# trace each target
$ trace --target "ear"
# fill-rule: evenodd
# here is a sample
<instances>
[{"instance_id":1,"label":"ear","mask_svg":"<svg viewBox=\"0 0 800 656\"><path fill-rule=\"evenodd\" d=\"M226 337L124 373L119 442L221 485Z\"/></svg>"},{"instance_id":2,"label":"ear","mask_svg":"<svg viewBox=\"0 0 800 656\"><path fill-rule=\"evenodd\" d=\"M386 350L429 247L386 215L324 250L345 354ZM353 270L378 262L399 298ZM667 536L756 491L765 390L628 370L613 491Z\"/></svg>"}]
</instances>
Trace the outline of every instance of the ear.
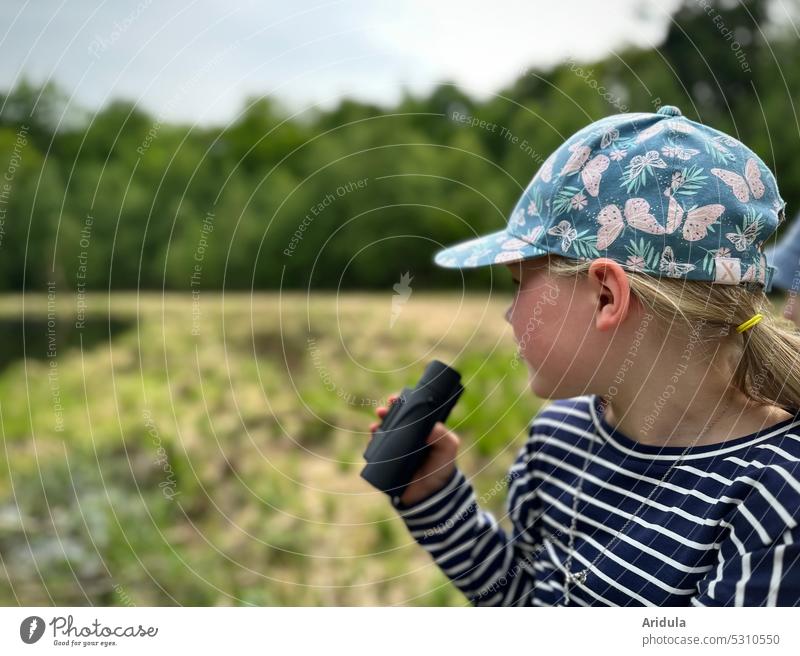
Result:
<instances>
[{"instance_id":1,"label":"ear","mask_svg":"<svg viewBox=\"0 0 800 656\"><path fill-rule=\"evenodd\" d=\"M631 300L630 289L627 274L617 262L608 258L598 258L591 263L588 273L588 280L597 303L596 328L602 331L618 328L627 316Z\"/></svg>"}]
</instances>

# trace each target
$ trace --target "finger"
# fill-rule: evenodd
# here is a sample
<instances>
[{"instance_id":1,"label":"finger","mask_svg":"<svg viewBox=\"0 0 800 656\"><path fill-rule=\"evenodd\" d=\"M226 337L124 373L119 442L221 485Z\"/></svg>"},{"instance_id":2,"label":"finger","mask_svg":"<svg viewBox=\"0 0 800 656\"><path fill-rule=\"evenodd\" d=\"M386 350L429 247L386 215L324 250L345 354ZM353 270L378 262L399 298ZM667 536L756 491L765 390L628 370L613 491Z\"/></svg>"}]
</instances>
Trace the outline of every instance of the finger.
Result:
<instances>
[{"instance_id":1,"label":"finger","mask_svg":"<svg viewBox=\"0 0 800 656\"><path fill-rule=\"evenodd\" d=\"M381 406L376 409L376 413L379 417L383 418L388 412L388 408L384 407Z\"/></svg>"},{"instance_id":2,"label":"finger","mask_svg":"<svg viewBox=\"0 0 800 656\"><path fill-rule=\"evenodd\" d=\"M397 394L391 394L390 396L389 394L388 401L391 406L391 403L399 398L399 395Z\"/></svg>"},{"instance_id":3,"label":"finger","mask_svg":"<svg viewBox=\"0 0 800 656\"><path fill-rule=\"evenodd\" d=\"M441 422L436 422L434 426L429 434L426 439L426 444L430 445L434 445L438 441L445 435L447 434L448 430Z\"/></svg>"},{"instance_id":4,"label":"finger","mask_svg":"<svg viewBox=\"0 0 800 656\"><path fill-rule=\"evenodd\" d=\"M374 422L370 424L370 431L373 432L377 429L380 424L379 422Z\"/></svg>"},{"instance_id":5,"label":"finger","mask_svg":"<svg viewBox=\"0 0 800 656\"><path fill-rule=\"evenodd\" d=\"M450 431L446 425L440 422L436 422L431 432L426 439L426 444L427 444L436 448L447 448L453 442L457 443L458 439L455 434Z\"/></svg>"}]
</instances>

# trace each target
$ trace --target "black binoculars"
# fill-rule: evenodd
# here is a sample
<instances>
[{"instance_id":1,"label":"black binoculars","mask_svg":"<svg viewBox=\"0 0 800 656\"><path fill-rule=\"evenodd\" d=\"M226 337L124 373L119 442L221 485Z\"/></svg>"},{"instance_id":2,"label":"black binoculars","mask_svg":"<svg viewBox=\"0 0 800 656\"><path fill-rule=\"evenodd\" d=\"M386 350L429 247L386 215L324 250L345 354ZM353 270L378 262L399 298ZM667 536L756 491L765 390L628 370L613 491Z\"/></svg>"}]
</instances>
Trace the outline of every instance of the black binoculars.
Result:
<instances>
[{"instance_id":1,"label":"black binoculars","mask_svg":"<svg viewBox=\"0 0 800 656\"><path fill-rule=\"evenodd\" d=\"M434 360L429 363L415 388L404 387L399 396L391 405L363 455L367 462L360 475L376 488L392 496L400 497L427 456L429 447L425 442L436 422L445 422L463 390L458 372L438 360Z\"/></svg>"}]
</instances>

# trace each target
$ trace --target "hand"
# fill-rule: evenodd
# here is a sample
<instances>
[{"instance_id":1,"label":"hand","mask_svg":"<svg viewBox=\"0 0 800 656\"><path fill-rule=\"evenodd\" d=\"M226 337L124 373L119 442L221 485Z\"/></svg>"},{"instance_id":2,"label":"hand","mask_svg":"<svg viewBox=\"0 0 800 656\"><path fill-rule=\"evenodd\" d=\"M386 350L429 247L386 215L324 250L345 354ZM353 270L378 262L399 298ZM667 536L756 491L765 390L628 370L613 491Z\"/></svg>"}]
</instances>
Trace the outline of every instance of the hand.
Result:
<instances>
[{"instance_id":1,"label":"hand","mask_svg":"<svg viewBox=\"0 0 800 656\"><path fill-rule=\"evenodd\" d=\"M400 498L401 503L405 505L411 505L429 496L443 487L451 476L455 468L455 461L460 443L460 439L457 434L449 430L442 422L437 422L426 439L426 443L429 447L427 456ZM382 420L388 412L388 407L381 406L376 409L376 414ZM370 425L371 434L377 429L381 422L377 421ZM395 394L389 396L389 403L392 403L400 397Z\"/></svg>"}]
</instances>

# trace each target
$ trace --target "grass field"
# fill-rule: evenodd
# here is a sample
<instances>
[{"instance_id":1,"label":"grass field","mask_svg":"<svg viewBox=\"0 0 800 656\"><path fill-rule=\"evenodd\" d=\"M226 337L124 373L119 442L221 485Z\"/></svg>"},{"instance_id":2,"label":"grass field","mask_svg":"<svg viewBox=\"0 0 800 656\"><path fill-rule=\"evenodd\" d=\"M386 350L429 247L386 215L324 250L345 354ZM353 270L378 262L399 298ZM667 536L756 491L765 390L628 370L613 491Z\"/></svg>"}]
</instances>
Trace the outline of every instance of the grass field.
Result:
<instances>
[{"instance_id":1,"label":"grass field","mask_svg":"<svg viewBox=\"0 0 800 656\"><path fill-rule=\"evenodd\" d=\"M412 540L382 493L375 492L358 476L373 410L387 395L415 382L432 357L451 363L463 373L466 390L448 422L464 439L460 464L486 499L484 506L501 516L505 492L493 493L525 439L525 428L540 404L528 391L526 369L516 361L512 334L503 317L509 296L412 295L393 321L390 295L200 295L90 295L83 327L77 328L74 296L1 297L0 423L3 447L0 481L0 603L31 605L462 605L466 602Z\"/></svg>"}]
</instances>

